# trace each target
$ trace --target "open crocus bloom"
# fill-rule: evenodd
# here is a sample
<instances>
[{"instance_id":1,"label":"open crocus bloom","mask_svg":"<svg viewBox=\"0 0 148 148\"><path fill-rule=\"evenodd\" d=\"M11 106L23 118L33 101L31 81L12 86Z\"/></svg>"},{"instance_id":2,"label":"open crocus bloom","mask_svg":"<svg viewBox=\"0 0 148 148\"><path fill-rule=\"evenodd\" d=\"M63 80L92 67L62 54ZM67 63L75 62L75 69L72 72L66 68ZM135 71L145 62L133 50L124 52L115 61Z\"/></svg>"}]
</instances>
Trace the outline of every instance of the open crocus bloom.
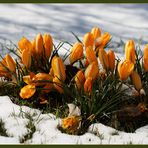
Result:
<instances>
[{"instance_id":1,"label":"open crocus bloom","mask_svg":"<svg viewBox=\"0 0 148 148\"><path fill-rule=\"evenodd\" d=\"M124 81L125 80L127 80L128 76L131 75L131 74L134 69L134 65L130 60L126 60L124 61L120 61L118 65L118 71L120 79Z\"/></svg>"},{"instance_id":2,"label":"open crocus bloom","mask_svg":"<svg viewBox=\"0 0 148 148\"><path fill-rule=\"evenodd\" d=\"M48 74L44 73L39 73L33 76L29 75L23 77L23 80L27 85L22 88L20 92L20 97L24 99L28 99L34 95L36 91L36 87L39 86L44 86L47 90L48 88L50 89L53 87L48 85L54 85L50 82L52 82L52 76ZM48 92L48 90L44 91L43 89L43 92Z\"/></svg>"},{"instance_id":3,"label":"open crocus bloom","mask_svg":"<svg viewBox=\"0 0 148 148\"><path fill-rule=\"evenodd\" d=\"M102 36L98 38L95 43L97 53L101 48L103 48L107 45L111 38L111 35L107 32L105 32L105 33L101 35Z\"/></svg>"}]
</instances>

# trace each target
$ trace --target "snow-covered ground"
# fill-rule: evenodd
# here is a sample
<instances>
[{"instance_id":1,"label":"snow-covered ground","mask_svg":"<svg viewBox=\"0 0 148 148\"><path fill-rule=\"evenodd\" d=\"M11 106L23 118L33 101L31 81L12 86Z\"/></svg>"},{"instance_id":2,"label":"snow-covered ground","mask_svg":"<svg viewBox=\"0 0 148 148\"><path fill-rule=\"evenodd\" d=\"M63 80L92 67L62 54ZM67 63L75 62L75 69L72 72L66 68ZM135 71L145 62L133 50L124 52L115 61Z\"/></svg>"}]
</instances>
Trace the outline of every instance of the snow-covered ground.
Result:
<instances>
[{"instance_id":1,"label":"snow-covered ground","mask_svg":"<svg viewBox=\"0 0 148 148\"><path fill-rule=\"evenodd\" d=\"M133 39L138 42L140 38L143 44L148 43L148 4L0 4L0 42L4 42L5 39L12 40L15 44L23 36L24 36L30 39L34 38L37 33L49 32L54 38L56 42L59 40L72 42L76 41L74 37L71 33L72 30L77 36L82 36L94 26L99 26L103 31L107 31L111 33L113 37L113 42L119 43L121 38L123 40ZM6 97L0 97L0 128L4 126L6 135L0 136L0 144L8 143L11 144L25 143L30 144L30 143L39 144L148 144L148 126L143 127L136 130L135 133L125 133L103 125L98 123L91 126L86 134L79 136L73 136L61 133L57 128L57 125L60 124L61 119L56 119L54 115L50 114L43 114L38 110L33 109L23 106L21 107L13 104L9 98L5 96ZM119 49L115 49L117 53Z\"/></svg>"},{"instance_id":2,"label":"snow-covered ground","mask_svg":"<svg viewBox=\"0 0 148 148\"><path fill-rule=\"evenodd\" d=\"M117 131L117 130L99 123L94 124L89 127L88 132L83 135L79 136L75 136L62 133L61 132L57 127L61 122L61 119L56 119L55 115L49 114L42 114L39 110L33 109L30 108L25 106L21 106L21 107L12 103L9 97L6 96L0 97L0 129L3 122L3 127L7 136L0 136L0 144L17 144L21 143L30 144L148 144L148 126L145 126L136 130L135 133L126 133L121 131Z\"/></svg>"}]
</instances>

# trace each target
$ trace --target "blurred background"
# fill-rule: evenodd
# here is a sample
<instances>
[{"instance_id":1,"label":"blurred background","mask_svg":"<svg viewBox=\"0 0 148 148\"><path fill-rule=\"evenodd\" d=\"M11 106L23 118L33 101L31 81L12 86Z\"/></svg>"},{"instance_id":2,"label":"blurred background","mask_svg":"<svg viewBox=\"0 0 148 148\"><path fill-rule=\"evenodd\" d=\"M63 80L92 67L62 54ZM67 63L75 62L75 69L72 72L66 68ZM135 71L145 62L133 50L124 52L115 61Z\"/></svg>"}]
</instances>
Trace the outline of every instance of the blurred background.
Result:
<instances>
[{"instance_id":1,"label":"blurred background","mask_svg":"<svg viewBox=\"0 0 148 148\"><path fill-rule=\"evenodd\" d=\"M140 40L141 43L144 44L148 43L148 4L0 4L0 43L6 40L10 40L15 43L16 43L24 36L30 39L33 39L37 33L51 33L55 40L59 40L73 42L75 41L75 39L71 32L72 30L75 34L79 36L83 36L87 32L89 32L92 27L97 26L101 28L103 32L107 31L112 34L113 40L116 44L120 43L120 39L124 41L129 39L133 39L138 42Z\"/></svg>"}]
</instances>

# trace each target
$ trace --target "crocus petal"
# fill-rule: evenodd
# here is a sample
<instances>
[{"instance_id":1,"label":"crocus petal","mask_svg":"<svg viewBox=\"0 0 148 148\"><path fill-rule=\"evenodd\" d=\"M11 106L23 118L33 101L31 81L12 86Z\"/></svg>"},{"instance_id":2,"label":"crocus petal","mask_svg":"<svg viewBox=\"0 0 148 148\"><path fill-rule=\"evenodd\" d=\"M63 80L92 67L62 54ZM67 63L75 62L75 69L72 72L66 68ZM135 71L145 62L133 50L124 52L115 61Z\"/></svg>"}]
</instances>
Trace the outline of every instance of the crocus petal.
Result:
<instances>
[{"instance_id":1,"label":"crocus petal","mask_svg":"<svg viewBox=\"0 0 148 148\"><path fill-rule=\"evenodd\" d=\"M96 27L93 27L91 31L91 32L93 35L94 39L96 39L101 36L101 32L100 28Z\"/></svg>"},{"instance_id":2,"label":"crocus petal","mask_svg":"<svg viewBox=\"0 0 148 148\"><path fill-rule=\"evenodd\" d=\"M94 46L94 37L92 33L86 33L83 38L83 43L85 47L86 48L90 46L93 48Z\"/></svg>"},{"instance_id":3,"label":"crocus petal","mask_svg":"<svg viewBox=\"0 0 148 148\"><path fill-rule=\"evenodd\" d=\"M80 72L79 70L75 76L75 80L74 78L77 88L80 89L81 89L84 84L85 80L85 78L84 74L82 70L80 70Z\"/></svg>"},{"instance_id":4,"label":"crocus petal","mask_svg":"<svg viewBox=\"0 0 148 148\"><path fill-rule=\"evenodd\" d=\"M6 56L1 60L3 61L0 61L0 66L4 67L5 65L7 68Z\"/></svg>"},{"instance_id":5,"label":"crocus petal","mask_svg":"<svg viewBox=\"0 0 148 148\"><path fill-rule=\"evenodd\" d=\"M15 73L16 69L16 64L13 58L8 54L6 56L6 62L8 67L11 72Z\"/></svg>"},{"instance_id":6,"label":"crocus petal","mask_svg":"<svg viewBox=\"0 0 148 148\"><path fill-rule=\"evenodd\" d=\"M76 43L75 43L71 49L71 53L69 57L70 64L71 64L80 59L83 57L83 44L78 42Z\"/></svg>"},{"instance_id":7,"label":"crocus petal","mask_svg":"<svg viewBox=\"0 0 148 148\"><path fill-rule=\"evenodd\" d=\"M89 63L94 62L98 63L97 58L93 49L90 45L89 47L86 48L86 57Z\"/></svg>"},{"instance_id":8,"label":"crocus petal","mask_svg":"<svg viewBox=\"0 0 148 148\"><path fill-rule=\"evenodd\" d=\"M88 77L85 82L84 85L84 92L89 93L92 91L93 80L92 77Z\"/></svg>"},{"instance_id":9,"label":"crocus petal","mask_svg":"<svg viewBox=\"0 0 148 148\"><path fill-rule=\"evenodd\" d=\"M42 55L44 50L43 43L43 38L41 34L38 34L36 37L35 41L36 49L36 53L39 57L40 56Z\"/></svg>"},{"instance_id":10,"label":"crocus petal","mask_svg":"<svg viewBox=\"0 0 148 148\"><path fill-rule=\"evenodd\" d=\"M95 63L97 62L93 62L90 64L89 65L86 69L85 72L85 78L88 79L86 78L91 77L93 80L97 78L95 77L97 77L99 73L99 69L98 64Z\"/></svg>"},{"instance_id":11,"label":"crocus petal","mask_svg":"<svg viewBox=\"0 0 148 148\"><path fill-rule=\"evenodd\" d=\"M139 91L142 89L142 84L141 79L139 75L136 71L133 71L131 75L132 81L133 84L136 90Z\"/></svg>"},{"instance_id":12,"label":"crocus petal","mask_svg":"<svg viewBox=\"0 0 148 148\"><path fill-rule=\"evenodd\" d=\"M32 44L31 43L27 38L23 37L18 43L19 50L20 48L22 52L24 49L31 50L32 50Z\"/></svg>"},{"instance_id":13,"label":"crocus petal","mask_svg":"<svg viewBox=\"0 0 148 148\"><path fill-rule=\"evenodd\" d=\"M109 65L108 56L106 52L102 47L99 51L99 56L100 62L105 70L108 70L109 69Z\"/></svg>"},{"instance_id":14,"label":"crocus petal","mask_svg":"<svg viewBox=\"0 0 148 148\"><path fill-rule=\"evenodd\" d=\"M31 51L26 49L24 51L23 49L22 56L22 61L26 68L29 69L31 65Z\"/></svg>"},{"instance_id":15,"label":"crocus petal","mask_svg":"<svg viewBox=\"0 0 148 148\"><path fill-rule=\"evenodd\" d=\"M65 66L61 58L56 56L54 56L52 60L52 67L54 75L54 77L58 77L61 81L65 81L66 77L65 68Z\"/></svg>"},{"instance_id":16,"label":"crocus petal","mask_svg":"<svg viewBox=\"0 0 148 148\"><path fill-rule=\"evenodd\" d=\"M143 62L144 69L147 73L148 71L148 44L147 44L144 49L144 53Z\"/></svg>"},{"instance_id":17,"label":"crocus petal","mask_svg":"<svg viewBox=\"0 0 148 148\"><path fill-rule=\"evenodd\" d=\"M53 42L52 38L50 34L44 34L43 37L44 46L45 50L45 55L48 60L50 56L53 48Z\"/></svg>"},{"instance_id":18,"label":"crocus petal","mask_svg":"<svg viewBox=\"0 0 148 148\"><path fill-rule=\"evenodd\" d=\"M21 89L20 93L20 97L24 99L28 99L34 95L36 91L36 89L35 85L30 84L25 86Z\"/></svg>"},{"instance_id":19,"label":"crocus petal","mask_svg":"<svg viewBox=\"0 0 148 148\"><path fill-rule=\"evenodd\" d=\"M31 41L32 47L31 54L34 58L36 54L36 43L35 39Z\"/></svg>"},{"instance_id":20,"label":"crocus petal","mask_svg":"<svg viewBox=\"0 0 148 148\"><path fill-rule=\"evenodd\" d=\"M113 72L115 68L115 56L114 51L110 49L107 54L108 55L109 67L110 71L112 71Z\"/></svg>"},{"instance_id":21,"label":"crocus petal","mask_svg":"<svg viewBox=\"0 0 148 148\"><path fill-rule=\"evenodd\" d=\"M130 74L131 74L134 69L134 65L131 61L127 60L123 61L125 62L121 61L119 62L118 67L118 71L120 79L124 81L125 80L127 79Z\"/></svg>"},{"instance_id":22,"label":"crocus petal","mask_svg":"<svg viewBox=\"0 0 148 148\"><path fill-rule=\"evenodd\" d=\"M129 40L129 42L128 40L125 46L125 59L128 60L129 60L135 64L136 60L135 46L135 44L133 40Z\"/></svg>"},{"instance_id":23,"label":"crocus petal","mask_svg":"<svg viewBox=\"0 0 148 148\"><path fill-rule=\"evenodd\" d=\"M103 48L107 45L111 38L111 35L107 32L105 32L105 33L101 35L101 37L96 40L95 44L97 52L98 52L100 48Z\"/></svg>"},{"instance_id":24,"label":"crocus petal","mask_svg":"<svg viewBox=\"0 0 148 148\"><path fill-rule=\"evenodd\" d=\"M43 73L39 73L35 75L32 79L32 84L33 82L35 86L40 86L45 85L51 82L53 78L50 74Z\"/></svg>"},{"instance_id":25,"label":"crocus petal","mask_svg":"<svg viewBox=\"0 0 148 148\"><path fill-rule=\"evenodd\" d=\"M23 81L27 84L31 84L32 82L30 75L25 75L27 76L23 76Z\"/></svg>"},{"instance_id":26,"label":"crocus petal","mask_svg":"<svg viewBox=\"0 0 148 148\"><path fill-rule=\"evenodd\" d=\"M69 116L71 117L67 117L63 119L62 120L62 128L66 130L68 130L66 131L70 134L75 134L77 131L80 125L81 119L80 121L80 117L76 116Z\"/></svg>"},{"instance_id":27,"label":"crocus petal","mask_svg":"<svg viewBox=\"0 0 148 148\"><path fill-rule=\"evenodd\" d=\"M0 66L0 71L3 72L8 72L4 66Z\"/></svg>"}]
</instances>

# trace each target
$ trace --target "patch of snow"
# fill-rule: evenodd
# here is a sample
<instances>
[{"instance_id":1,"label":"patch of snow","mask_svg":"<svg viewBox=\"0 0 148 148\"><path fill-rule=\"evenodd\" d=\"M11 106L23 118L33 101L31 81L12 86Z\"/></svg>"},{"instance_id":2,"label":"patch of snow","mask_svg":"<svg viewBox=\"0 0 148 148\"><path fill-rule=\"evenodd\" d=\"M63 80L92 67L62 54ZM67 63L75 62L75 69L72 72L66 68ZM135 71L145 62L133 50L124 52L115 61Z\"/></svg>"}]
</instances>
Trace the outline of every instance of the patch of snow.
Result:
<instances>
[{"instance_id":1,"label":"patch of snow","mask_svg":"<svg viewBox=\"0 0 148 148\"><path fill-rule=\"evenodd\" d=\"M9 137L0 136L0 144L19 144L19 142L20 144L19 139L15 138L11 137L13 138Z\"/></svg>"},{"instance_id":2,"label":"patch of snow","mask_svg":"<svg viewBox=\"0 0 148 148\"><path fill-rule=\"evenodd\" d=\"M23 142L26 144L148 144L148 126L145 126L140 128L135 131L135 133L126 133L104 125L100 123L96 123L91 125L88 130L88 132L83 135L78 136L76 135L69 135L61 132L57 127L61 124L61 120L60 118L56 118L55 115L54 115L50 113L46 114L42 114L39 110L30 108L25 106L19 106L14 104L8 96L1 96L0 99L0 118L4 124L5 130L6 128L6 133L8 137L0 136L0 144L16 144L20 143L22 139L24 139L25 136L31 132L33 132L31 137L25 141ZM30 123L30 119L27 115L31 115L31 121L35 128L35 131L31 131L27 125Z\"/></svg>"}]
</instances>

